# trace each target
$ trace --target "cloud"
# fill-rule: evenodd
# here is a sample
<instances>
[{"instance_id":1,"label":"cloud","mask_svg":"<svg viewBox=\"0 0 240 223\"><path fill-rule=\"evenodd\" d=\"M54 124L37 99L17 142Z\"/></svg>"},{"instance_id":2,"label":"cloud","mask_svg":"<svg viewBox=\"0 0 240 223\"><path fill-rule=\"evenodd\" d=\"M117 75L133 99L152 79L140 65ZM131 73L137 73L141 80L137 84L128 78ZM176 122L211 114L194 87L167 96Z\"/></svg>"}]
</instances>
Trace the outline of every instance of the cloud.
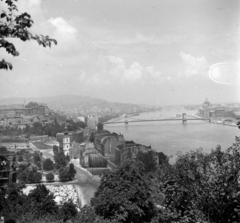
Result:
<instances>
[{"instance_id":1,"label":"cloud","mask_svg":"<svg viewBox=\"0 0 240 223\"><path fill-rule=\"evenodd\" d=\"M117 69L125 69L125 63L123 59L118 57L110 56L108 56L108 60L112 63L116 65Z\"/></svg>"},{"instance_id":2,"label":"cloud","mask_svg":"<svg viewBox=\"0 0 240 223\"><path fill-rule=\"evenodd\" d=\"M124 76L125 80L135 81L137 80L141 80L141 79L143 75L143 69L144 69L138 62L134 62L130 67L129 69L125 69L124 72Z\"/></svg>"},{"instance_id":3,"label":"cloud","mask_svg":"<svg viewBox=\"0 0 240 223\"><path fill-rule=\"evenodd\" d=\"M56 38L63 43L71 43L71 42L76 40L77 30L77 29L69 24L68 23L66 20L61 17L56 17L58 18L51 18L47 21L55 28L54 37Z\"/></svg>"},{"instance_id":4,"label":"cloud","mask_svg":"<svg viewBox=\"0 0 240 223\"><path fill-rule=\"evenodd\" d=\"M110 55L108 56L103 56L99 58L99 67L101 71L101 77L111 81L112 83L116 82L119 84L125 84L129 83L129 84L133 83L146 84L157 81L161 81L161 76L160 72L155 71L153 66L149 66L145 67L138 62L134 62L127 66L125 61L120 57Z\"/></svg>"},{"instance_id":5,"label":"cloud","mask_svg":"<svg viewBox=\"0 0 240 223\"><path fill-rule=\"evenodd\" d=\"M205 58L203 57L195 57L190 54L188 54L181 52L180 55L182 62L183 62L184 70L181 74L181 76L191 77L192 76L201 75L206 73L207 66L207 62Z\"/></svg>"}]
</instances>

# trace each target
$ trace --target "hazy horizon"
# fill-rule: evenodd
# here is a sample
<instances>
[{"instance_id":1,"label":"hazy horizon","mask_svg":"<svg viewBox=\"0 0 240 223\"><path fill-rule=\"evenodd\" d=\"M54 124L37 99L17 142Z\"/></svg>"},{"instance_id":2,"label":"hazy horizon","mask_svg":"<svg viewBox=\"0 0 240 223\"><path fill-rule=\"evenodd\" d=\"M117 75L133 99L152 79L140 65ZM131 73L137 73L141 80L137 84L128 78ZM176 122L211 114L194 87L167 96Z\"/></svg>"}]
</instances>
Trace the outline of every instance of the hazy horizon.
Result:
<instances>
[{"instance_id":1,"label":"hazy horizon","mask_svg":"<svg viewBox=\"0 0 240 223\"><path fill-rule=\"evenodd\" d=\"M12 57L1 49L0 60L5 59L13 64L13 71L0 70L1 79L0 86L0 98L13 98L42 97L66 94L88 96L114 102L155 105L201 104L207 98L213 103L229 103L240 102L240 85L239 60L240 44L239 40L240 0L185 0L181 1L173 0L103 0L71 0L67 1L61 0L18 0L19 12L28 12L34 21L32 32L39 34L48 35L58 41L58 45L48 49L43 48L34 42L21 42L15 39L11 40L20 53L20 57ZM5 4L1 1L0 7Z\"/></svg>"},{"instance_id":2,"label":"hazy horizon","mask_svg":"<svg viewBox=\"0 0 240 223\"><path fill-rule=\"evenodd\" d=\"M37 97L18 97L4 98L0 98L0 105L5 105L22 104L20 103L25 104L30 102L34 102L36 99L36 102L48 103L49 101L49 99L57 99L58 102L62 96L64 102L65 100L66 102L66 98L69 100L68 98L71 97L89 97L93 99L105 100L106 101L112 103L125 103L127 102L122 102L106 100L104 98L94 97L83 95L76 95L66 94L62 95L60 94L58 95L41 96ZM205 99L198 103L188 103L170 104L172 103L166 104L154 104L134 103L130 103L133 104L145 106L158 106L162 107L175 106L195 106L199 105L199 106L204 102L206 98L203 98ZM222 101L214 102L210 100L210 101L213 105L216 104L236 104L240 103L239 101L228 101L230 102ZM47 102L46 100L47 98Z\"/></svg>"}]
</instances>

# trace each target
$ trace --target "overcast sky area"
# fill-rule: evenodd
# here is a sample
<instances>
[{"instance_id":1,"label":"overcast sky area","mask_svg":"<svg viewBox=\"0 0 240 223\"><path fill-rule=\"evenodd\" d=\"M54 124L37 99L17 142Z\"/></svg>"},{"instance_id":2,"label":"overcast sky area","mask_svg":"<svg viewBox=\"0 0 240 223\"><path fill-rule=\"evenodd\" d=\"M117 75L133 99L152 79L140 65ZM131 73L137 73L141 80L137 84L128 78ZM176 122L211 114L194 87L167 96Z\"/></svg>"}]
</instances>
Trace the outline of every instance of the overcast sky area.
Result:
<instances>
[{"instance_id":1,"label":"overcast sky area","mask_svg":"<svg viewBox=\"0 0 240 223\"><path fill-rule=\"evenodd\" d=\"M20 57L12 57L0 49L0 59L4 58L13 64L13 71L0 70L1 79L0 84L0 97L37 97L64 94L84 95L101 98L111 101L143 104L162 105L187 104L200 104L207 98L213 103L240 102L240 75L239 71L240 53L240 0L234 0L78 0L19 0L18 4L20 12L28 12L34 21L34 25L31 30L33 33L48 35L58 40L58 45L48 49L43 48L33 41L27 42L12 40L20 53Z\"/></svg>"}]
</instances>

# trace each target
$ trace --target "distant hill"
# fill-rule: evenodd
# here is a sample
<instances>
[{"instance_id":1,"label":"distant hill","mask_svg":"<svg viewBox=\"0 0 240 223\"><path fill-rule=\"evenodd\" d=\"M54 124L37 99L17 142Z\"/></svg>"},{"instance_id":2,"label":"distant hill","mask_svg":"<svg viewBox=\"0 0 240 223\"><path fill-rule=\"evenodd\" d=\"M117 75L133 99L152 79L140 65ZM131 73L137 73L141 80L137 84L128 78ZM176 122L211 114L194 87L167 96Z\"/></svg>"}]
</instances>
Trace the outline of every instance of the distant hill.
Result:
<instances>
[{"instance_id":1,"label":"distant hill","mask_svg":"<svg viewBox=\"0 0 240 223\"><path fill-rule=\"evenodd\" d=\"M112 105L125 106L133 105L138 107L140 105L127 103L111 102L99 98L95 98L87 96L75 95L69 95L65 94L67 95L60 95L44 97L39 97L19 98L4 98L0 99L0 105L22 104L26 104L30 102L34 102L45 103L50 106L58 104L77 104L81 103L85 104L85 103L89 104L93 104L97 105L101 104L102 106L112 104ZM147 106L141 105L140 107L149 107Z\"/></svg>"},{"instance_id":2,"label":"distant hill","mask_svg":"<svg viewBox=\"0 0 240 223\"><path fill-rule=\"evenodd\" d=\"M91 101L93 102L95 101L108 102L102 99L94 98L92 98L87 96L71 95L55 95L57 96L42 97L38 97L20 98L0 98L0 105L20 104L24 104L24 100L26 104L30 102L49 103L63 103L72 102L70 103L79 102L87 102Z\"/></svg>"}]
</instances>

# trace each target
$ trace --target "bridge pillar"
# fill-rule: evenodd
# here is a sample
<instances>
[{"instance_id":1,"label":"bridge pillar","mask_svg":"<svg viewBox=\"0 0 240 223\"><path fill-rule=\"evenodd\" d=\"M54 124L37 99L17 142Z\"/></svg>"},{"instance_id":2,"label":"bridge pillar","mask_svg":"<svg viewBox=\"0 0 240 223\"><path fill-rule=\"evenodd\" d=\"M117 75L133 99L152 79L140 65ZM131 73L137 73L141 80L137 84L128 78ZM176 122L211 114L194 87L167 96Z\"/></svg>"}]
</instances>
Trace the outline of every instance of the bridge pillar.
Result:
<instances>
[{"instance_id":1,"label":"bridge pillar","mask_svg":"<svg viewBox=\"0 0 240 223\"><path fill-rule=\"evenodd\" d=\"M188 121L185 119L185 117L186 113L183 113L182 116L182 122L183 124Z\"/></svg>"}]
</instances>

